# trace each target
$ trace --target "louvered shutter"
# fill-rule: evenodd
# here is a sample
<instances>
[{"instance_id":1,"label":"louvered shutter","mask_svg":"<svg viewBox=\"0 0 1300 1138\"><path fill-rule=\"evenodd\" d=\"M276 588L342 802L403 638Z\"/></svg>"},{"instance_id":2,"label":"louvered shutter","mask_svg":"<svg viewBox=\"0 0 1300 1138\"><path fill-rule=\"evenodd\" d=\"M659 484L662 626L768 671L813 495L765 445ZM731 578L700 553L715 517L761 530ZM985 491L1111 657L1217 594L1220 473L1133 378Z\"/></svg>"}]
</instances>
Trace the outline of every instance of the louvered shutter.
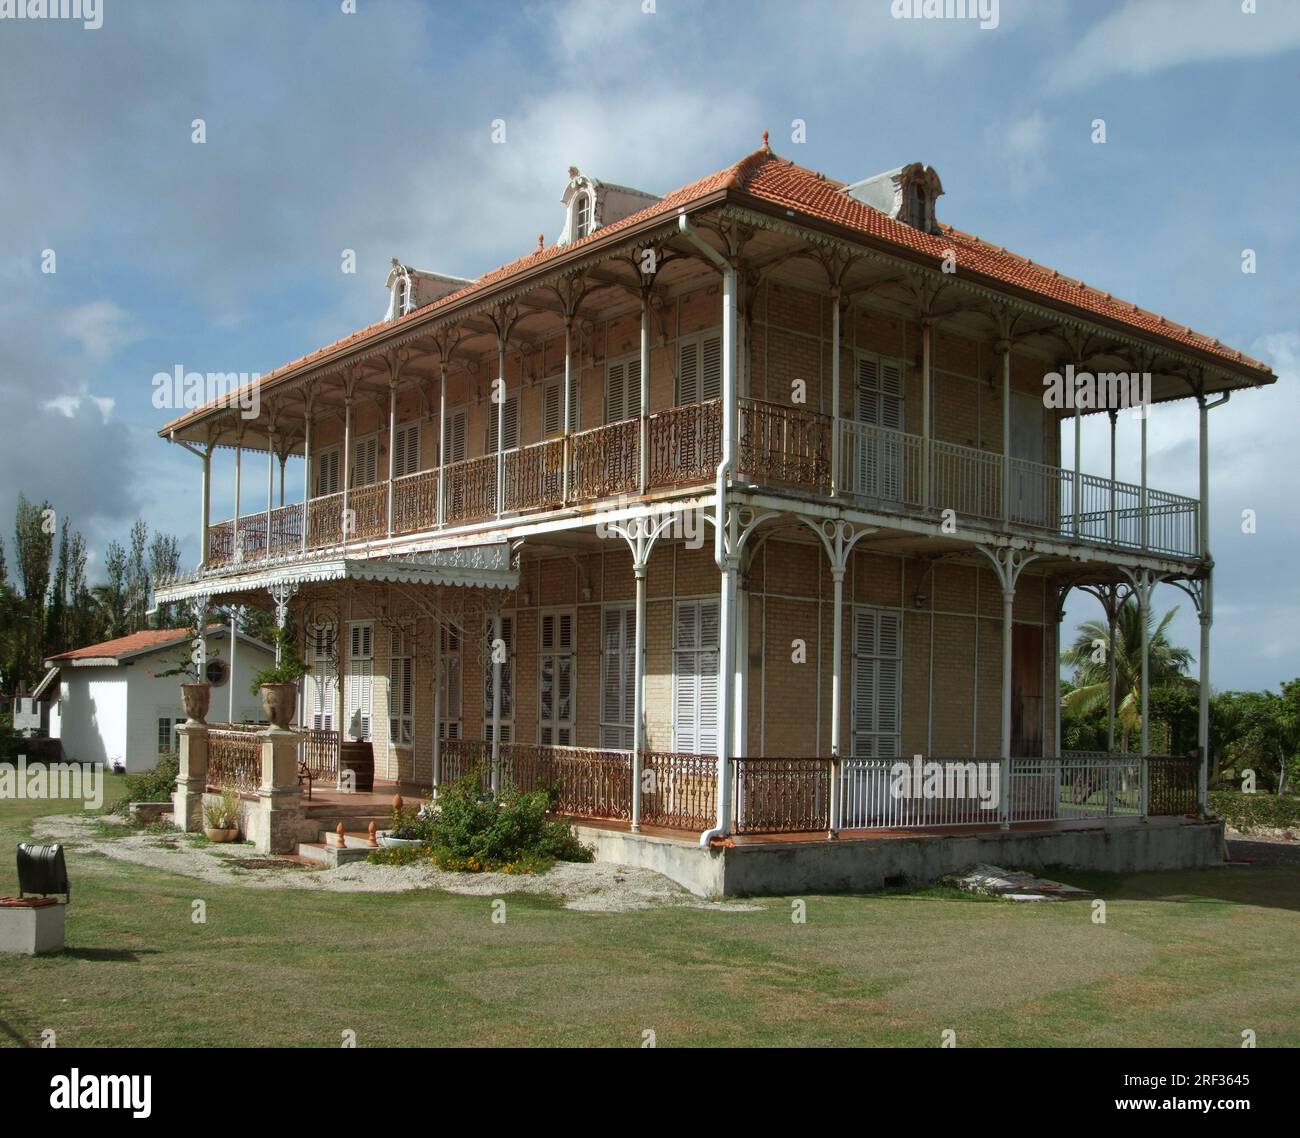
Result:
<instances>
[{"instance_id":1,"label":"louvered shutter","mask_svg":"<svg viewBox=\"0 0 1300 1138\"><path fill-rule=\"evenodd\" d=\"M440 627L440 642L440 721L439 728L444 739L461 739L462 697L462 663L460 634L454 629Z\"/></svg>"},{"instance_id":2,"label":"louvered shutter","mask_svg":"<svg viewBox=\"0 0 1300 1138\"><path fill-rule=\"evenodd\" d=\"M639 416L640 412L640 360L637 355L609 363L607 368L606 399L606 423L610 424Z\"/></svg>"},{"instance_id":3,"label":"louvered shutter","mask_svg":"<svg viewBox=\"0 0 1300 1138\"><path fill-rule=\"evenodd\" d=\"M377 476L378 439L375 435L355 441L355 452L352 462L352 474L350 483L351 487L362 487L375 483Z\"/></svg>"},{"instance_id":4,"label":"louvered shutter","mask_svg":"<svg viewBox=\"0 0 1300 1138\"><path fill-rule=\"evenodd\" d=\"M337 683L332 656L333 628L326 626L317 626L311 633L309 656L311 670L306 677L308 705L311 709L311 727L316 730L334 730L335 723Z\"/></svg>"},{"instance_id":5,"label":"louvered shutter","mask_svg":"<svg viewBox=\"0 0 1300 1138\"><path fill-rule=\"evenodd\" d=\"M539 641L541 655L539 666L539 741L544 745L571 745L573 741L573 614L569 612L541 614Z\"/></svg>"},{"instance_id":6,"label":"louvered shutter","mask_svg":"<svg viewBox=\"0 0 1300 1138\"><path fill-rule=\"evenodd\" d=\"M678 386L677 404L683 406L698 402L700 397L700 347L698 339L692 339L681 341L679 349Z\"/></svg>"},{"instance_id":7,"label":"louvered shutter","mask_svg":"<svg viewBox=\"0 0 1300 1138\"><path fill-rule=\"evenodd\" d=\"M856 492L881 500L896 501L903 499L904 450L902 438L884 432L901 432L903 425L903 372L899 362L868 354L859 354L856 361L856 416L858 421L884 430L871 432L857 445Z\"/></svg>"},{"instance_id":8,"label":"louvered shutter","mask_svg":"<svg viewBox=\"0 0 1300 1138\"><path fill-rule=\"evenodd\" d=\"M719 691L719 601L706 600L678 602L674 632L674 748L679 751L698 754L716 754L718 741Z\"/></svg>"},{"instance_id":9,"label":"louvered shutter","mask_svg":"<svg viewBox=\"0 0 1300 1138\"><path fill-rule=\"evenodd\" d=\"M316 480L315 497L323 497L340 492L339 474L340 468L340 450L336 447L321 451L316 458Z\"/></svg>"},{"instance_id":10,"label":"louvered shutter","mask_svg":"<svg viewBox=\"0 0 1300 1138\"><path fill-rule=\"evenodd\" d=\"M852 694L853 754L857 757L892 757L898 754L901 713L901 618L899 614L858 607L853 615L853 669Z\"/></svg>"},{"instance_id":11,"label":"louvered shutter","mask_svg":"<svg viewBox=\"0 0 1300 1138\"><path fill-rule=\"evenodd\" d=\"M634 744L635 610L630 606L607 607L603 613L602 647L601 743L605 748L630 749Z\"/></svg>"},{"instance_id":12,"label":"louvered shutter","mask_svg":"<svg viewBox=\"0 0 1300 1138\"><path fill-rule=\"evenodd\" d=\"M518 411L518 393L507 396L504 406L504 422L501 426L504 439L504 449L508 451L518 447L519 432ZM494 402L489 402L485 426L485 441L484 452L493 454L497 453L498 427L498 416L501 405Z\"/></svg>"},{"instance_id":13,"label":"louvered shutter","mask_svg":"<svg viewBox=\"0 0 1300 1138\"><path fill-rule=\"evenodd\" d=\"M368 623L352 625L350 629L349 662L347 680L347 728L349 736L356 739L370 740L372 736L373 641L373 626Z\"/></svg>"},{"instance_id":14,"label":"louvered shutter","mask_svg":"<svg viewBox=\"0 0 1300 1138\"><path fill-rule=\"evenodd\" d=\"M464 461L467 456L467 412L462 408L448 414L446 418L446 449L445 464Z\"/></svg>"},{"instance_id":15,"label":"louvered shutter","mask_svg":"<svg viewBox=\"0 0 1300 1138\"><path fill-rule=\"evenodd\" d=\"M398 478L418 472L420 468L420 445L419 421L399 426L394 437L394 476Z\"/></svg>"},{"instance_id":16,"label":"louvered shutter","mask_svg":"<svg viewBox=\"0 0 1300 1138\"><path fill-rule=\"evenodd\" d=\"M563 381L548 383L542 390L542 413L541 432L543 439L563 433Z\"/></svg>"}]
</instances>

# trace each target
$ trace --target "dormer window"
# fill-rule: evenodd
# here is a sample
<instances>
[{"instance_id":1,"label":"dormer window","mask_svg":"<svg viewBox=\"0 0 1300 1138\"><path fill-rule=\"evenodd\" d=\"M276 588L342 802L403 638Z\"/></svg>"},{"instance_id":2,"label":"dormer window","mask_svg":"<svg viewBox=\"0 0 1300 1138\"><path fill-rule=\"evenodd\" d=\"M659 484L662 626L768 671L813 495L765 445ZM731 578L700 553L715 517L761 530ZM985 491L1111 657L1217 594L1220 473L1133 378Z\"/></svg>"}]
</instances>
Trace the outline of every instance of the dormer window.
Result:
<instances>
[{"instance_id":1,"label":"dormer window","mask_svg":"<svg viewBox=\"0 0 1300 1138\"><path fill-rule=\"evenodd\" d=\"M908 199L907 220L910 225L922 229L928 229L928 196L925 186L919 181L913 181L909 187L908 192Z\"/></svg>"},{"instance_id":2,"label":"dormer window","mask_svg":"<svg viewBox=\"0 0 1300 1138\"><path fill-rule=\"evenodd\" d=\"M591 198L589 194L584 192L577 195L574 200L573 207L573 218L572 237L574 241L587 237L591 232Z\"/></svg>"}]
</instances>

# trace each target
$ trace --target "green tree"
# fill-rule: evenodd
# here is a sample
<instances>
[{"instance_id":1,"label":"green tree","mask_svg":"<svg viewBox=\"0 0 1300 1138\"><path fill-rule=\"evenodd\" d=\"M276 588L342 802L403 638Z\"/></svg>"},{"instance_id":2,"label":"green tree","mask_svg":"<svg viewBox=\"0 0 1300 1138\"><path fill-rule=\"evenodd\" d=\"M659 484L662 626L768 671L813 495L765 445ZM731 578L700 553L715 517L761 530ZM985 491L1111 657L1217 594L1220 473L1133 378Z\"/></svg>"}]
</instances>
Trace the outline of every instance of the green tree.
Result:
<instances>
[{"instance_id":1,"label":"green tree","mask_svg":"<svg viewBox=\"0 0 1300 1138\"><path fill-rule=\"evenodd\" d=\"M15 556L20 594L15 605L13 628L15 647L13 668L15 684L30 688L39 678L44 656L45 613L50 580L50 566L53 544L55 514L49 503L33 504L20 494L15 518Z\"/></svg>"},{"instance_id":2,"label":"green tree","mask_svg":"<svg viewBox=\"0 0 1300 1138\"><path fill-rule=\"evenodd\" d=\"M1116 716L1121 732L1121 751L1128 753L1130 737L1141 730L1141 674L1143 617L1135 600L1131 598L1118 610L1115 630ZM1066 712L1083 716L1098 708L1107 709L1109 694L1109 665L1107 661L1109 631L1104 621L1092 620L1079 624L1076 641L1062 653L1063 662L1074 669L1074 687L1062 700ZM1145 618L1149 636L1149 682L1152 689L1163 685L1196 684L1184 674L1192 659L1190 651L1170 644L1167 630L1176 610L1171 608L1153 629L1153 614L1148 611Z\"/></svg>"}]
</instances>

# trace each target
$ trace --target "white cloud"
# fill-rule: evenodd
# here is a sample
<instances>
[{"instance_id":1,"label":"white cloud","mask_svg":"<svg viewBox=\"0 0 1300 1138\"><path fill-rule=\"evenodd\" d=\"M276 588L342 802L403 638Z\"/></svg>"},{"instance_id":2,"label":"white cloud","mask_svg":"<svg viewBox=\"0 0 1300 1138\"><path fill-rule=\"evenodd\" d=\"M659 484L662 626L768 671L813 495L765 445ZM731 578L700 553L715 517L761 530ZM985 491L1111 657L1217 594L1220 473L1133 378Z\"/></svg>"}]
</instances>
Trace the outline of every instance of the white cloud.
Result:
<instances>
[{"instance_id":1,"label":"white cloud","mask_svg":"<svg viewBox=\"0 0 1300 1138\"><path fill-rule=\"evenodd\" d=\"M66 310L62 318L62 326L67 336L77 343L83 353L93 362L101 363L123 348L141 339L141 335L126 311L110 300L98 300Z\"/></svg>"},{"instance_id":2,"label":"white cloud","mask_svg":"<svg viewBox=\"0 0 1300 1138\"><path fill-rule=\"evenodd\" d=\"M84 391L74 394L65 394L52 398L43 404L44 409L58 414L67 419L73 420L77 418L83 406L89 405L98 409L102 422L109 423L115 406L115 400L108 396L101 396Z\"/></svg>"},{"instance_id":3,"label":"white cloud","mask_svg":"<svg viewBox=\"0 0 1300 1138\"><path fill-rule=\"evenodd\" d=\"M1238 0L1130 0L1091 28L1064 58L1051 62L1047 86L1058 91L1084 87L1118 75L1144 76L1187 63L1252 59L1279 54L1300 47L1300 5L1290 1L1277 3L1261 0L1254 14L1244 13Z\"/></svg>"},{"instance_id":4,"label":"white cloud","mask_svg":"<svg viewBox=\"0 0 1300 1138\"><path fill-rule=\"evenodd\" d=\"M1009 187L1014 194L1022 194L1043 181L1047 173L1045 153L1049 136L1048 122L1041 111L1035 111L1009 122L1000 132L990 126L989 133L990 144L1002 152Z\"/></svg>"}]
</instances>

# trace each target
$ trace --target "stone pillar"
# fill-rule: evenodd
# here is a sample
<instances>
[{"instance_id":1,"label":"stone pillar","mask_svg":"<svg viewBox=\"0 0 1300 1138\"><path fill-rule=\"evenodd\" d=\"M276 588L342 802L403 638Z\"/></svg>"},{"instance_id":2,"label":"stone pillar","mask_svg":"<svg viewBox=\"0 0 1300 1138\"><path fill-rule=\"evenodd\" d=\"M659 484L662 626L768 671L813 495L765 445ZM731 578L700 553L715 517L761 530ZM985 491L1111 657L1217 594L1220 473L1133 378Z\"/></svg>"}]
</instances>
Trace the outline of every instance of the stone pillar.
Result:
<instances>
[{"instance_id":1,"label":"stone pillar","mask_svg":"<svg viewBox=\"0 0 1300 1138\"><path fill-rule=\"evenodd\" d=\"M295 853L299 839L299 826L303 816L297 778L298 747L303 734L299 732L274 728L258 734L262 741L261 782L258 788L256 809L258 816L254 827L256 847L259 853Z\"/></svg>"},{"instance_id":2,"label":"stone pillar","mask_svg":"<svg viewBox=\"0 0 1300 1138\"><path fill-rule=\"evenodd\" d=\"M208 725L194 721L188 721L176 728L180 736L179 755L179 768L173 800L173 819L176 826L184 832L198 832L202 830L202 813L203 797L206 786L209 757Z\"/></svg>"}]
</instances>

